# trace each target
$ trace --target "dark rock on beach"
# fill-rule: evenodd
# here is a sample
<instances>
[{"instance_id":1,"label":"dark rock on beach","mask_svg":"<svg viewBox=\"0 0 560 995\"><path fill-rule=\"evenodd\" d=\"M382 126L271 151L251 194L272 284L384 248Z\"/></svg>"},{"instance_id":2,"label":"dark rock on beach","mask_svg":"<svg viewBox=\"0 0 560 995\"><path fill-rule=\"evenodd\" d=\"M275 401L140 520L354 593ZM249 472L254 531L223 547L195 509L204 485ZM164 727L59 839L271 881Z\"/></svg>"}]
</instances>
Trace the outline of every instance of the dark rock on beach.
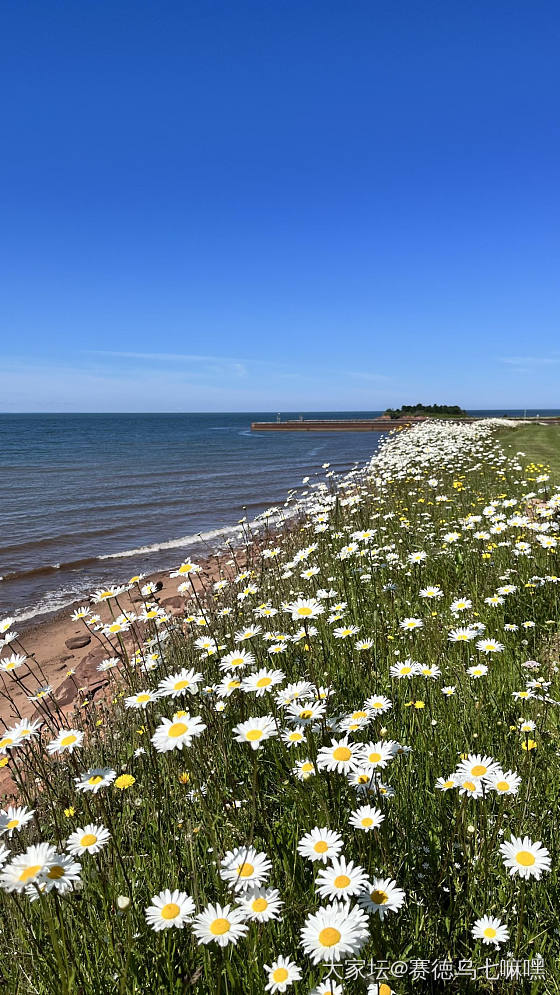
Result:
<instances>
[{"instance_id":1,"label":"dark rock on beach","mask_svg":"<svg viewBox=\"0 0 560 995\"><path fill-rule=\"evenodd\" d=\"M88 645L91 641L91 637L86 633L73 637L66 640L65 644L67 648L72 650L82 648Z\"/></svg>"}]
</instances>

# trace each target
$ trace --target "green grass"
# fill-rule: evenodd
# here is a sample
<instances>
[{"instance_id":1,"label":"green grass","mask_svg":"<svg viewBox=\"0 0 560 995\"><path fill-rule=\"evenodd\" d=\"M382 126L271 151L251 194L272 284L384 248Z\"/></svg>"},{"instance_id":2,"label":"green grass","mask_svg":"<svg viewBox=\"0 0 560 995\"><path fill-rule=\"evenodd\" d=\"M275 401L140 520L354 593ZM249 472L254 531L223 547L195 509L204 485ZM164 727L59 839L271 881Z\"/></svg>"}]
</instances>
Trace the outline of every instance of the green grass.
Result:
<instances>
[{"instance_id":1,"label":"green grass","mask_svg":"<svg viewBox=\"0 0 560 995\"><path fill-rule=\"evenodd\" d=\"M371 475L341 488L321 518L311 510L279 534L278 526L246 541L246 571L224 564L227 587L216 593L210 576L203 577L206 593L186 600L183 624L149 621L140 628L134 665L118 638L102 635L108 656L120 658L121 666L112 670L110 699L82 700L75 715L63 718L52 702L39 737L5 753L24 802L37 812L21 832L1 839L15 855L43 840L63 851L68 835L90 823L106 825L112 838L98 853L79 857L81 888L61 895L54 889L31 903L29 895L0 892L0 989L8 995L260 995L269 979L264 969L282 953L297 962L302 975L287 995L308 995L326 975L301 948L301 932L307 918L328 902L316 893L317 866L298 853L298 841L315 827L328 827L341 835L344 856L361 866L369 878L392 878L407 897L398 911L368 915L368 940L338 971L345 994L366 995L369 962L471 961L481 970L474 982L463 976L448 985L431 977L388 979L394 991L509 993L514 982L486 980L483 967L511 953L520 961L543 956L548 980L523 982L524 995L559 993L560 736L557 705L537 697L516 697L533 677L551 682L550 699L560 700L557 654L560 562L556 549L543 550L531 528L516 524L496 533L484 512L492 499L505 518L523 513L526 486L485 429L427 425L388 440ZM235 946L199 945L191 924L156 933L146 923L144 911L164 888L186 891L199 914L209 903L238 901L219 871L226 852L251 845L271 859L268 887L277 889L284 904L280 920L251 924ZM263 668L283 671L285 684L305 680L314 685L310 697L327 704L325 715L303 729L303 744L289 748L277 734L256 751L235 739L234 728L248 718L271 715L281 732L296 728L273 692L217 696L221 658L238 645L251 650L256 662L241 675ZM386 695L392 707L380 715L372 708L366 727L349 732L350 745L395 741L402 747L361 793L343 773L319 769L318 753L345 734L328 725L361 711L370 695ZM486 789L480 798L437 788L469 753L492 756L503 772L516 771L521 780L518 793L503 795ZM507 872L499 846L513 834L541 842L551 853L551 872L525 882ZM156 729L179 708L200 717L207 728L186 747L160 754L150 740ZM152 688L184 667L203 673L197 693L157 699L141 711L124 707L124 697ZM96 765L131 774L135 782L122 791L113 783L94 793L77 793L74 779ZM510 940L498 951L472 938L474 921L486 914L499 917L509 930ZM299 594L314 599L322 587L337 594L319 599L328 609L310 622L294 621L284 607ZM501 641L503 649L487 655L472 642L450 642L449 630L476 622L486 625L485 637ZM52 757L44 749L61 725L85 729L83 748ZM372 833L353 828L350 815L368 801L385 819ZM435 670L399 679L389 669L409 658ZM139 609L124 593L104 604L104 615ZM195 640L210 633L219 650L208 656ZM313 773L304 781L294 775L295 763L308 759ZM263 630L240 643L234 633L253 623ZM302 639L265 641L264 632L295 635L303 625ZM471 608L454 615L450 604L460 596L471 600ZM512 588L500 605L485 602L508 582ZM337 638L335 627L359 626L359 635ZM144 672L138 664L154 652L158 666ZM407 632L400 624L413 616L423 626ZM531 734L520 732L520 717L536 723ZM441 598L420 595L429 585L441 588ZM488 665L485 676L470 676L469 666ZM514 555L517 542L528 542L530 555ZM365 530L373 534L352 546L352 533ZM426 561L414 566L408 557L425 550ZM43 681L26 675L29 694ZM270 655L269 645L286 645L286 651ZM159 633L170 624L170 637L162 643ZM371 641L367 649L357 649L356 639ZM523 666L529 659L541 661L535 670ZM278 613L261 617L263 604ZM482 520L464 529L473 513ZM345 602L336 619L335 602Z\"/></svg>"},{"instance_id":2,"label":"green grass","mask_svg":"<svg viewBox=\"0 0 560 995\"><path fill-rule=\"evenodd\" d=\"M498 433L498 438L508 455L514 454L520 450L526 455L520 458L520 462L525 466L527 462L547 465L554 480L560 483L560 425L545 425L531 424L503 430Z\"/></svg>"}]
</instances>

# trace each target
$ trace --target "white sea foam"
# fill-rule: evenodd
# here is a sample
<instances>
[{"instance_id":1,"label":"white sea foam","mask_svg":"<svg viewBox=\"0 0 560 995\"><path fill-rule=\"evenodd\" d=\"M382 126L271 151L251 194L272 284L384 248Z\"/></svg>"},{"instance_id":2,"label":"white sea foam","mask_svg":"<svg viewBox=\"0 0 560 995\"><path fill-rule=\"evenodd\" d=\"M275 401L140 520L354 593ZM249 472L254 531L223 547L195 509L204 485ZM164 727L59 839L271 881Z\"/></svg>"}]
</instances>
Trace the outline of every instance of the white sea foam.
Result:
<instances>
[{"instance_id":1,"label":"white sea foam","mask_svg":"<svg viewBox=\"0 0 560 995\"><path fill-rule=\"evenodd\" d=\"M241 526L236 525L181 537L176 539L123 551L98 556L97 560L108 560L134 556L161 551L162 550L186 547L201 541L208 541L213 539L240 531Z\"/></svg>"}]
</instances>

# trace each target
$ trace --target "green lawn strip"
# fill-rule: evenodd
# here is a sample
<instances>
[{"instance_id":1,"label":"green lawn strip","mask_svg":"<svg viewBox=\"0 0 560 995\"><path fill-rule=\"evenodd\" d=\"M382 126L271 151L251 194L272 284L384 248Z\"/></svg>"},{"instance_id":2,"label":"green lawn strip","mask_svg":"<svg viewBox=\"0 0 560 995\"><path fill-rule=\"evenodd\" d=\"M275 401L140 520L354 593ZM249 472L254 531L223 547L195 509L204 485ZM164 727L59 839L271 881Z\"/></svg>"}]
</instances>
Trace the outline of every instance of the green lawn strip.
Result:
<instances>
[{"instance_id":1,"label":"green lawn strip","mask_svg":"<svg viewBox=\"0 0 560 995\"><path fill-rule=\"evenodd\" d=\"M560 483L560 425L549 425L530 424L510 428L499 431L497 437L509 457L519 451L525 454L519 459L524 467L529 463L544 464L549 465L549 471L555 483Z\"/></svg>"}]
</instances>

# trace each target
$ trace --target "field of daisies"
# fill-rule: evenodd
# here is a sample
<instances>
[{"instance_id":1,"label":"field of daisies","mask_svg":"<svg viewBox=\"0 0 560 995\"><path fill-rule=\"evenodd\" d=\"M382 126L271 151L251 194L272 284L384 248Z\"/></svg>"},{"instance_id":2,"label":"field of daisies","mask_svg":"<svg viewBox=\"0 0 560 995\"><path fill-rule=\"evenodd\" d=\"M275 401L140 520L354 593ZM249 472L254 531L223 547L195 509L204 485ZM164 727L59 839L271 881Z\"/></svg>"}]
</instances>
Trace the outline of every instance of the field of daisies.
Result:
<instances>
[{"instance_id":1,"label":"field of daisies","mask_svg":"<svg viewBox=\"0 0 560 995\"><path fill-rule=\"evenodd\" d=\"M68 995L292 992L296 995L407 992L560 992L559 874L560 814L559 556L560 490L523 454L507 458L496 440L497 422L465 426L430 422L389 435L370 464L339 478L327 467L304 487L287 525L265 514L215 579L196 563L184 562L175 573L185 614L172 616L159 606L155 586L140 579L97 593L76 614L106 653L99 667L111 681L105 694L79 697L75 711L61 710L9 618L0 623L0 671L4 704L15 687L32 702L0 731L0 761L18 785L18 798L0 812L0 990L11 995Z\"/></svg>"}]
</instances>

